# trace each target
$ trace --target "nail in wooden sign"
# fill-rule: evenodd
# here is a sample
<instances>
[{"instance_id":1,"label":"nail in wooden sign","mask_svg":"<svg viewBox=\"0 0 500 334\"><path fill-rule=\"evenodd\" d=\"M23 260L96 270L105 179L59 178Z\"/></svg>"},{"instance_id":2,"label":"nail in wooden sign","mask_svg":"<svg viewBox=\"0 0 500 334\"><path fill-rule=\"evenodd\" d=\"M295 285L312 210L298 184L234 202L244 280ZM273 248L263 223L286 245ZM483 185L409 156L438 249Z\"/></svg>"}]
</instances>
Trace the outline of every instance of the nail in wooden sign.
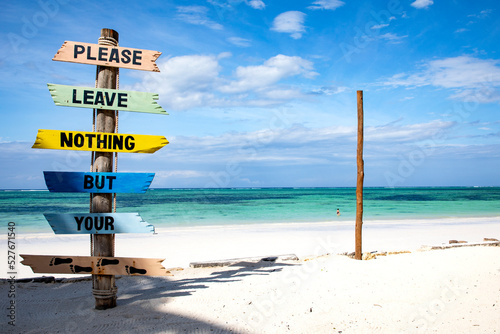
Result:
<instances>
[{"instance_id":1,"label":"nail in wooden sign","mask_svg":"<svg viewBox=\"0 0 500 334\"><path fill-rule=\"evenodd\" d=\"M127 233L154 233L154 226L148 223L141 218L138 213L78 213L76 214L43 214L49 223L55 234L104 234Z\"/></svg>"},{"instance_id":2,"label":"nail in wooden sign","mask_svg":"<svg viewBox=\"0 0 500 334\"><path fill-rule=\"evenodd\" d=\"M85 43L70 41L65 41L52 60L85 64L107 66L149 71L161 72L155 62L157 58L161 55L161 52L131 48Z\"/></svg>"},{"instance_id":3,"label":"nail in wooden sign","mask_svg":"<svg viewBox=\"0 0 500 334\"><path fill-rule=\"evenodd\" d=\"M145 193L149 187L154 177L155 173L112 173L108 172L104 173L86 172L68 172L44 171L44 176L47 187L50 192L71 192L94 193Z\"/></svg>"},{"instance_id":4,"label":"nail in wooden sign","mask_svg":"<svg viewBox=\"0 0 500 334\"><path fill-rule=\"evenodd\" d=\"M69 131L57 130L51 130L39 129L36 140L32 148L43 149L75 150L82 151L116 152L129 153L153 153L169 143L164 136L129 134L94 132Z\"/></svg>"},{"instance_id":5,"label":"nail in wooden sign","mask_svg":"<svg viewBox=\"0 0 500 334\"><path fill-rule=\"evenodd\" d=\"M153 93L129 91L100 88L95 88L71 86L52 84L47 84L51 95L56 105L61 106L104 109L109 110L119 110L126 111L150 113L168 115L168 113L155 101L159 99L159 94Z\"/></svg>"},{"instance_id":6,"label":"nail in wooden sign","mask_svg":"<svg viewBox=\"0 0 500 334\"><path fill-rule=\"evenodd\" d=\"M23 254L21 263L32 268L34 273L63 274L85 274L108 275L154 276L174 276L167 270L160 264L166 259L144 258L108 257L76 256L44 255L29 255Z\"/></svg>"}]
</instances>

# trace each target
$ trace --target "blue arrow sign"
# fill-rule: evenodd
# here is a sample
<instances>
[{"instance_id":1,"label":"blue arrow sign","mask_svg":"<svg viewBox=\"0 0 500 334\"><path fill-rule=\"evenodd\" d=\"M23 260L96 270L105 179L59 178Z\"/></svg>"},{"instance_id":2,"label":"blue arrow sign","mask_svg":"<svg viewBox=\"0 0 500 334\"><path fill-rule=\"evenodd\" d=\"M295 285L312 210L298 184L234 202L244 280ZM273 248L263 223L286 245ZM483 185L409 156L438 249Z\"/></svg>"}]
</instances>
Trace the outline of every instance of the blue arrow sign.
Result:
<instances>
[{"instance_id":1,"label":"blue arrow sign","mask_svg":"<svg viewBox=\"0 0 500 334\"><path fill-rule=\"evenodd\" d=\"M50 192L72 192L95 193L145 193L149 187L154 177L155 173L105 173L83 172L62 172L44 171L45 182Z\"/></svg>"},{"instance_id":2,"label":"blue arrow sign","mask_svg":"<svg viewBox=\"0 0 500 334\"><path fill-rule=\"evenodd\" d=\"M103 234L126 233L154 233L154 226L146 222L140 217L138 213L83 213L81 214L44 214L55 234Z\"/></svg>"}]
</instances>

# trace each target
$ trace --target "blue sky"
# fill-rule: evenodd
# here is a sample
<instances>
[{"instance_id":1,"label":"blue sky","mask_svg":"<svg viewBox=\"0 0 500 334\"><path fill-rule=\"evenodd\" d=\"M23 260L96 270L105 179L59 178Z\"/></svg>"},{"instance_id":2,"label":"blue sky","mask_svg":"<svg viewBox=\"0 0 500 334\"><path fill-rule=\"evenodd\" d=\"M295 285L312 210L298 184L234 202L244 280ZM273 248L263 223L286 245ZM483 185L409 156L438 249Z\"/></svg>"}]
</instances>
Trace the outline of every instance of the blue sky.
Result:
<instances>
[{"instance_id":1,"label":"blue sky","mask_svg":"<svg viewBox=\"0 0 500 334\"><path fill-rule=\"evenodd\" d=\"M43 170L89 171L90 152L31 149L38 129L91 131L92 117L90 109L54 106L46 83L93 87L95 78L95 66L58 62L51 59L65 40L92 43L97 43L101 28L112 28L120 33L120 46L160 51L159 73L121 69L120 89L160 93L159 104L169 112L169 116L120 112L119 131L125 133L164 135L171 143L155 154L119 154L118 170L125 172L156 172L152 187L343 187L356 185L356 90L363 90L365 118L365 186L500 186L500 64L499 49L500 35L499 6L497 1L397 1L348 1L330 0L288 1L250 0L75 2L65 0L5 1L1 12L0 93L3 120L0 124L0 188L44 189Z\"/></svg>"}]
</instances>

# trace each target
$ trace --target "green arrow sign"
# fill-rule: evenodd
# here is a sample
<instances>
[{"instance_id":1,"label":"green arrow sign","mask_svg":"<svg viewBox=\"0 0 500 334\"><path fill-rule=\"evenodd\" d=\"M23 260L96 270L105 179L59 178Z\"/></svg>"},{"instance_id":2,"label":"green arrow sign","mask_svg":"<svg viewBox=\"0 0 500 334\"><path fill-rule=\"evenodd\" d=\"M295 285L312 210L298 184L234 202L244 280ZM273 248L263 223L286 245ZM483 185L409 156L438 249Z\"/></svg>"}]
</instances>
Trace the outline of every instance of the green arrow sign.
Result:
<instances>
[{"instance_id":1,"label":"green arrow sign","mask_svg":"<svg viewBox=\"0 0 500 334\"><path fill-rule=\"evenodd\" d=\"M155 93L128 91L111 89L82 87L52 84L48 83L47 86L56 105L61 106L91 108L113 110L119 110L169 115L156 101L160 96Z\"/></svg>"}]
</instances>

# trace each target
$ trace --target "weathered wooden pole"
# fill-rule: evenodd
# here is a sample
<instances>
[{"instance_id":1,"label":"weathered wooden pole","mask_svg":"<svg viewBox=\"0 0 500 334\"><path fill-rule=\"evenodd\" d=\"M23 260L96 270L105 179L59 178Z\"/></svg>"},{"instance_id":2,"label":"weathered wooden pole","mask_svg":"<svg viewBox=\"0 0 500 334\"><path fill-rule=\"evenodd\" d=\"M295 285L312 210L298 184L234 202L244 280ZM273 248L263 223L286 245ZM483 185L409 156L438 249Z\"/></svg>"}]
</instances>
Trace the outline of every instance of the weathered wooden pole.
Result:
<instances>
[{"instance_id":1,"label":"weathered wooden pole","mask_svg":"<svg viewBox=\"0 0 500 334\"><path fill-rule=\"evenodd\" d=\"M93 275L93 294L95 298L95 308L101 310L116 307L116 295L117 289L115 285L115 275ZM114 256L114 234L93 234L93 256ZM116 121L115 112L111 110L98 109L96 113L95 126L95 131L99 132L114 133ZM96 82L97 88L104 88L117 89L117 67L98 66ZM96 193L92 195L92 212L97 213L107 213L112 212L113 194ZM93 164L93 172L113 172L113 153L109 152L95 152L95 160ZM118 45L118 32L110 29L102 29L98 44L112 45L114 46Z\"/></svg>"},{"instance_id":2,"label":"weathered wooden pole","mask_svg":"<svg viewBox=\"0 0 500 334\"><path fill-rule=\"evenodd\" d=\"M355 259L360 260L362 259L362 235L363 213L363 190L364 172L363 149L363 101L363 91L357 91L357 107L358 123L357 146L357 175L356 198L357 205L356 206L355 242Z\"/></svg>"}]
</instances>

